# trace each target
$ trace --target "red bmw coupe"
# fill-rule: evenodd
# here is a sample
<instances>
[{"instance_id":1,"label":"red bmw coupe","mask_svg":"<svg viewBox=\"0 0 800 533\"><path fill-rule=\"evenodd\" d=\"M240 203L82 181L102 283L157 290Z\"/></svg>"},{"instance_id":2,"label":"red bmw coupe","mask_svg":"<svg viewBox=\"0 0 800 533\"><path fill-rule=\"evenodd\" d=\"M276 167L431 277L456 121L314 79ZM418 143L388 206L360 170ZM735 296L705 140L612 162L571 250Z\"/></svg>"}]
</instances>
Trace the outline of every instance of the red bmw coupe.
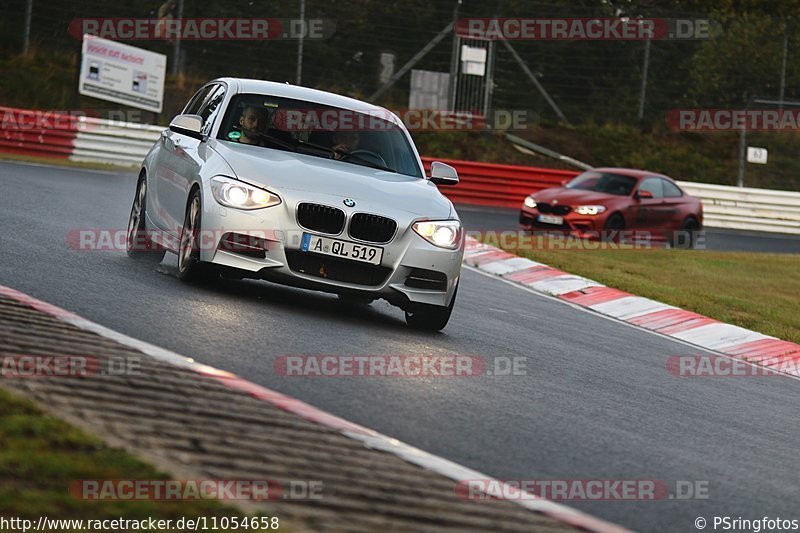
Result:
<instances>
[{"instance_id":1,"label":"red bmw coupe","mask_svg":"<svg viewBox=\"0 0 800 533\"><path fill-rule=\"evenodd\" d=\"M560 231L582 236L612 238L624 233L648 234L657 239L665 239L674 246L693 246L697 232L702 229L703 209L700 199L687 194L669 177L648 171L618 168L597 168L582 173L561 187L542 190L527 197L521 209L519 221L522 227L534 231Z\"/></svg>"}]
</instances>

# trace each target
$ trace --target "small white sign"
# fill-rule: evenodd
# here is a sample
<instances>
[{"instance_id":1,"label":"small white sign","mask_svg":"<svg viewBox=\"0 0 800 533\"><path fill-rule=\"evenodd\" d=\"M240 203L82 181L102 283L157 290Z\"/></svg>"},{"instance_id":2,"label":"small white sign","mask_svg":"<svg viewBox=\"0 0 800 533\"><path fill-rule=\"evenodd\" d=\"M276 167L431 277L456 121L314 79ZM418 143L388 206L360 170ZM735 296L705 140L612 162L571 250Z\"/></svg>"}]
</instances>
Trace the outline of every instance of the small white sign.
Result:
<instances>
[{"instance_id":1,"label":"small white sign","mask_svg":"<svg viewBox=\"0 0 800 533\"><path fill-rule=\"evenodd\" d=\"M85 95L158 113L162 111L166 62L166 56L161 54L113 41L86 34L83 36L81 68L79 79L79 93Z\"/></svg>"},{"instance_id":2,"label":"small white sign","mask_svg":"<svg viewBox=\"0 0 800 533\"><path fill-rule=\"evenodd\" d=\"M747 147L747 161L750 163L763 164L767 164L768 158L768 151L766 148L754 147Z\"/></svg>"},{"instance_id":3,"label":"small white sign","mask_svg":"<svg viewBox=\"0 0 800 533\"><path fill-rule=\"evenodd\" d=\"M462 74L481 76L485 76L487 56L487 48L471 47L466 45L462 45L461 50Z\"/></svg>"}]
</instances>

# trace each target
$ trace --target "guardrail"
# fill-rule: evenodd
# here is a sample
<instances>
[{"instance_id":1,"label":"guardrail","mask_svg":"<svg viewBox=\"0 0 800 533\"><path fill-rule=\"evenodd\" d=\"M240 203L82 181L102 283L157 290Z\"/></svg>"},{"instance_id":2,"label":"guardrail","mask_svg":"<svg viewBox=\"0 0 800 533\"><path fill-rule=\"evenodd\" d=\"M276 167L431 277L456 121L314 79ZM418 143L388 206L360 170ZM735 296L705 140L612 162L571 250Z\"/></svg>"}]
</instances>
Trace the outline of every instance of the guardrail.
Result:
<instances>
[{"instance_id":1,"label":"guardrail","mask_svg":"<svg viewBox=\"0 0 800 533\"><path fill-rule=\"evenodd\" d=\"M74 161L93 162L138 166L164 127L126 123L88 117L39 112L30 110L0 107L1 124L0 151L29 155L67 158ZM744 188L689 182L678 182L687 192L703 200L706 226L800 235L800 193L750 188ZM442 191L454 202L491 206L518 208L527 195L542 189L557 186L577 175L577 171L439 159L458 169L460 184L456 187L443 187ZM422 157L427 171L434 158Z\"/></svg>"},{"instance_id":2,"label":"guardrail","mask_svg":"<svg viewBox=\"0 0 800 533\"><path fill-rule=\"evenodd\" d=\"M157 126L127 123L83 116L4 107L0 107L0 151L28 155L46 157L60 157L75 161L130 165L139 165L147 152L158 137L164 128Z\"/></svg>"},{"instance_id":3,"label":"guardrail","mask_svg":"<svg viewBox=\"0 0 800 533\"><path fill-rule=\"evenodd\" d=\"M456 168L460 177L458 187L442 187L442 191L454 202L459 203L518 208L527 195L542 189L560 186L563 181L571 179L578 174L574 171L475 162L422 157L427 172L432 161L439 160Z\"/></svg>"},{"instance_id":4,"label":"guardrail","mask_svg":"<svg viewBox=\"0 0 800 533\"><path fill-rule=\"evenodd\" d=\"M735 187L682 181L678 184L687 192L701 199L704 207L704 224L709 227L736 229L800 235L800 193L784 191Z\"/></svg>"}]
</instances>

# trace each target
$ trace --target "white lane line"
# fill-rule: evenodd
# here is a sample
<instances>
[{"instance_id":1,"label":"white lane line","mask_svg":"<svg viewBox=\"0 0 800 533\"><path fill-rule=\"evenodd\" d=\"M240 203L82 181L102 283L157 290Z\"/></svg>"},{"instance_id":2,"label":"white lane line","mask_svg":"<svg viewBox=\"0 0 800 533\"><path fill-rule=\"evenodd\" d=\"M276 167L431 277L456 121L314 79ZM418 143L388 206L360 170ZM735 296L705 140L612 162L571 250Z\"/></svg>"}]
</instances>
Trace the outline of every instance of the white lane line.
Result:
<instances>
[{"instance_id":1,"label":"white lane line","mask_svg":"<svg viewBox=\"0 0 800 533\"><path fill-rule=\"evenodd\" d=\"M604 286L597 282L578 276L566 274L568 275L557 276L530 283L525 284L534 289L551 295L556 296L596 286Z\"/></svg>"},{"instance_id":2,"label":"white lane line","mask_svg":"<svg viewBox=\"0 0 800 533\"><path fill-rule=\"evenodd\" d=\"M595 304L590 307L596 311L626 321L648 314L669 309L678 309L677 307L671 306L660 302L645 298L636 296L629 296Z\"/></svg>"},{"instance_id":3,"label":"white lane line","mask_svg":"<svg viewBox=\"0 0 800 533\"><path fill-rule=\"evenodd\" d=\"M543 266L543 264L527 259L528 258L514 257L516 258L505 259L485 264L481 266L484 271L498 275L504 275L537 266Z\"/></svg>"},{"instance_id":4,"label":"white lane line","mask_svg":"<svg viewBox=\"0 0 800 533\"><path fill-rule=\"evenodd\" d=\"M589 307L585 307L569 301L537 291L525 285L484 272L477 268L465 264L463 267L469 270L497 281L530 293L538 297L556 302L571 307L576 310L590 314L595 317L610 321L616 324L631 328L643 333L656 336L669 341L677 343L698 351L702 354L714 355L741 362L752 367L756 367L760 369L769 369L769 367L765 367L722 352L700 346L680 338L660 333L657 331L648 329L595 311ZM784 373L780 373L787 378L800 381L800 376Z\"/></svg>"},{"instance_id":5,"label":"white lane line","mask_svg":"<svg viewBox=\"0 0 800 533\"><path fill-rule=\"evenodd\" d=\"M760 340L777 339L763 334L725 323L714 323L675 333L673 336L685 340L694 344L705 346L712 349L718 350Z\"/></svg>"}]
</instances>

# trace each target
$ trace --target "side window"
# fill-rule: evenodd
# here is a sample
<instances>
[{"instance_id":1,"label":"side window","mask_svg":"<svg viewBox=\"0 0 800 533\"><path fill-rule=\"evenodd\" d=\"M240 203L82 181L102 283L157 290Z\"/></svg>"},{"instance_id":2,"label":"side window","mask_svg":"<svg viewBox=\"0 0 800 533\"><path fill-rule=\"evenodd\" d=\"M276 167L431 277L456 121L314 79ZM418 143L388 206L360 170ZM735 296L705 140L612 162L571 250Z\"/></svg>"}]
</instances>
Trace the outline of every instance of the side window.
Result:
<instances>
[{"instance_id":1,"label":"side window","mask_svg":"<svg viewBox=\"0 0 800 533\"><path fill-rule=\"evenodd\" d=\"M663 184L662 186L663 180L656 178L648 178L643 180L638 189L640 191L647 191L651 192L654 198L664 198Z\"/></svg>"},{"instance_id":2,"label":"side window","mask_svg":"<svg viewBox=\"0 0 800 533\"><path fill-rule=\"evenodd\" d=\"M201 117L203 121L203 125L201 130L205 135L209 134L216 118L220 110L220 105L224 99L225 93L225 88L221 85L216 85L205 100L198 113Z\"/></svg>"},{"instance_id":3,"label":"side window","mask_svg":"<svg viewBox=\"0 0 800 533\"><path fill-rule=\"evenodd\" d=\"M197 114L203 102L207 96L214 86L207 86L200 89L192 98L184 109L182 114Z\"/></svg>"},{"instance_id":4,"label":"side window","mask_svg":"<svg viewBox=\"0 0 800 533\"><path fill-rule=\"evenodd\" d=\"M682 192L676 185L669 181L665 180L661 180L663 185L664 191L664 196L670 198L679 197L683 196Z\"/></svg>"}]
</instances>

